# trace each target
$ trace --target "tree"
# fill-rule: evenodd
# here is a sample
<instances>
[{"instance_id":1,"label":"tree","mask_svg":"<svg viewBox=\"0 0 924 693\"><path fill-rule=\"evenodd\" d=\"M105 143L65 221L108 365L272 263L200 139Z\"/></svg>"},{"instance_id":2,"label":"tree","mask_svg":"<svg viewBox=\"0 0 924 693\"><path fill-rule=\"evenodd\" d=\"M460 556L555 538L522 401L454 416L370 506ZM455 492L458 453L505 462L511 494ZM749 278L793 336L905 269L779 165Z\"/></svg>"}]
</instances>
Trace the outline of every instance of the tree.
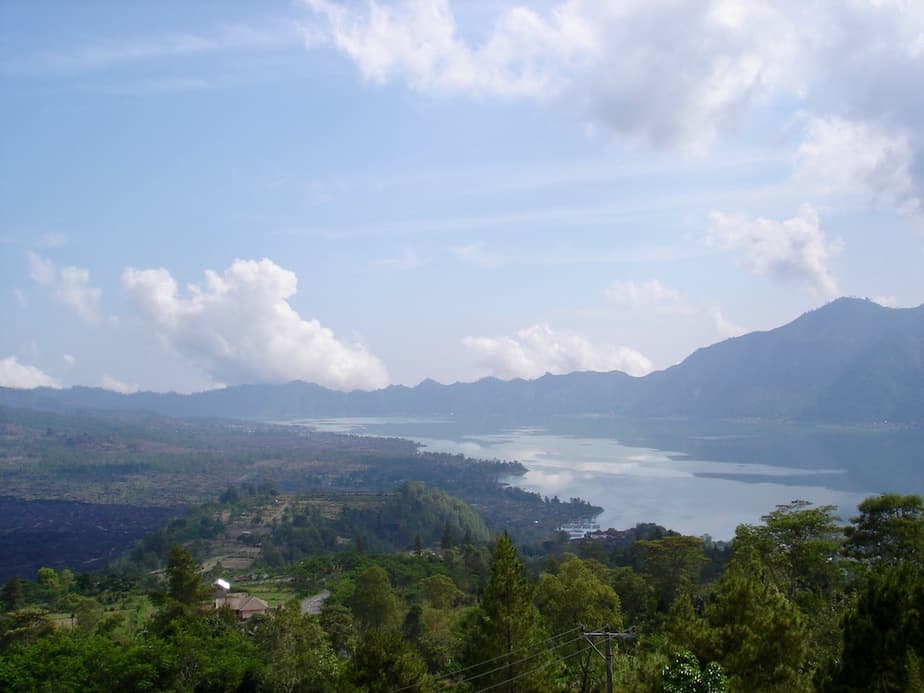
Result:
<instances>
[{"instance_id":1,"label":"tree","mask_svg":"<svg viewBox=\"0 0 924 693\"><path fill-rule=\"evenodd\" d=\"M270 616L260 619L253 631L253 640L266 658L264 678L270 690L288 692L299 690L324 690L334 687L330 684L338 678L340 671L340 663L332 649L326 633L315 618L302 615L298 601L293 601Z\"/></svg>"},{"instance_id":2,"label":"tree","mask_svg":"<svg viewBox=\"0 0 924 693\"><path fill-rule=\"evenodd\" d=\"M546 638L542 628L539 613L532 600L533 589L526 576L515 547L505 532L496 542L489 580L481 596L480 610L467 659L474 670L465 676L467 680L477 680L477 689L496 685L500 690L515 691L527 690L540 691L548 689L553 659L545 644Z\"/></svg>"},{"instance_id":3,"label":"tree","mask_svg":"<svg viewBox=\"0 0 924 693\"><path fill-rule=\"evenodd\" d=\"M3 651L11 642L29 642L40 639L51 632L53 628L48 618L48 613L45 609L32 608L28 607L5 613L0 618L0 651Z\"/></svg>"},{"instance_id":4,"label":"tree","mask_svg":"<svg viewBox=\"0 0 924 693\"><path fill-rule=\"evenodd\" d=\"M662 686L661 690L665 693L725 693L728 689L728 681L720 665L713 661L703 670L698 659L690 651L683 651L674 655L671 661L662 671Z\"/></svg>"},{"instance_id":5,"label":"tree","mask_svg":"<svg viewBox=\"0 0 924 693\"><path fill-rule=\"evenodd\" d=\"M788 598L810 612L816 610L843 586L842 567L835 560L842 542L842 532L834 515L835 506L810 507L809 502L797 500L777 507L774 511L762 517L765 526L752 527L737 534L736 541L750 541L758 550L765 565L778 586Z\"/></svg>"},{"instance_id":6,"label":"tree","mask_svg":"<svg viewBox=\"0 0 924 693\"><path fill-rule=\"evenodd\" d=\"M188 606L194 606L207 599L209 595L208 588L204 585L198 564L186 549L178 545L173 545L170 551L167 568L168 596L180 604Z\"/></svg>"},{"instance_id":7,"label":"tree","mask_svg":"<svg viewBox=\"0 0 924 693\"><path fill-rule=\"evenodd\" d=\"M650 583L642 576L629 567L619 567L612 570L610 582L619 597L624 620L628 624L635 626L646 624L651 620L655 611L657 601L654 590Z\"/></svg>"},{"instance_id":8,"label":"tree","mask_svg":"<svg viewBox=\"0 0 924 693\"><path fill-rule=\"evenodd\" d=\"M433 690L432 679L427 675L425 663L394 628L368 630L362 638L353 661L350 677L351 682L362 690L372 693L405 690L420 693Z\"/></svg>"},{"instance_id":9,"label":"tree","mask_svg":"<svg viewBox=\"0 0 924 693\"><path fill-rule=\"evenodd\" d=\"M455 543L449 520L446 520L442 531L441 542L440 544L442 549L449 549L454 547Z\"/></svg>"},{"instance_id":10,"label":"tree","mask_svg":"<svg viewBox=\"0 0 924 693\"><path fill-rule=\"evenodd\" d=\"M868 498L859 504L860 515L851 519L852 525L844 529L847 537L846 549L849 555L868 562L880 561L891 565L903 561L911 561L920 567L924 566L924 499L917 495L884 494Z\"/></svg>"},{"instance_id":11,"label":"tree","mask_svg":"<svg viewBox=\"0 0 924 693\"><path fill-rule=\"evenodd\" d=\"M9 611L17 610L23 606L24 595L23 594L23 587L21 578L14 576L7 581L0 593L0 597L4 610Z\"/></svg>"},{"instance_id":12,"label":"tree","mask_svg":"<svg viewBox=\"0 0 924 693\"><path fill-rule=\"evenodd\" d=\"M358 625L363 629L392 627L396 625L398 621L397 604L390 580L385 570L379 566L375 565L363 572L356 581L354 592L349 601L349 606Z\"/></svg>"},{"instance_id":13,"label":"tree","mask_svg":"<svg viewBox=\"0 0 924 693\"><path fill-rule=\"evenodd\" d=\"M641 571L648 576L655 590L659 607L666 610L679 592L698 581L704 567L708 561L703 550L703 541L697 537L685 536L669 536L659 539L634 542L633 551L640 564Z\"/></svg>"},{"instance_id":14,"label":"tree","mask_svg":"<svg viewBox=\"0 0 924 693\"><path fill-rule=\"evenodd\" d=\"M908 562L894 566L878 565L869 575L859 595L856 606L844 620L844 648L832 686L832 690L912 691L913 678L920 675L920 665L924 660L924 581L920 572Z\"/></svg>"},{"instance_id":15,"label":"tree","mask_svg":"<svg viewBox=\"0 0 924 693\"><path fill-rule=\"evenodd\" d=\"M585 626L590 630L598 630L608 625L612 630L620 630L622 626L619 598L613 588L603 582L583 560L573 557L560 564L555 574L546 574L542 576L537 587L535 599L548 632L557 634L571 631L578 626ZM568 657L565 670L570 670L571 680L580 678L582 691L600 687L602 670L599 657L588 648L582 639L569 644L557 643L559 656Z\"/></svg>"},{"instance_id":16,"label":"tree","mask_svg":"<svg viewBox=\"0 0 924 693\"><path fill-rule=\"evenodd\" d=\"M342 658L348 658L353 654L356 644L356 633L352 613L347 607L327 601L322 607L319 619L321 625L327 634L334 652Z\"/></svg>"},{"instance_id":17,"label":"tree","mask_svg":"<svg viewBox=\"0 0 924 693\"><path fill-rule=\"evenodd\" d=\"M419 581L420 591L427 603L434 608L441 609L445 609L452 608L464 595L456 586L453 580L447 575L437 574L429 577L423 578Z\"/></svg>"},{"instance_id":18,"label":"tree","mask_svg":"<svg viewBox=\"0 0 924 693\"><path fill-rule=\"evenodd\" d=\"M808 683L802 676L808 650L808 637L804 619L795 605L788 600L766 573L755 548L747 543L736 546L731 562L717 584L713 601L706 606L705 614L709 629L706 642L699 644L697 653L705 661L719 661L729 675L734 689L758 691L791 691L804 689Z\"/></svg>"}]
</instances>

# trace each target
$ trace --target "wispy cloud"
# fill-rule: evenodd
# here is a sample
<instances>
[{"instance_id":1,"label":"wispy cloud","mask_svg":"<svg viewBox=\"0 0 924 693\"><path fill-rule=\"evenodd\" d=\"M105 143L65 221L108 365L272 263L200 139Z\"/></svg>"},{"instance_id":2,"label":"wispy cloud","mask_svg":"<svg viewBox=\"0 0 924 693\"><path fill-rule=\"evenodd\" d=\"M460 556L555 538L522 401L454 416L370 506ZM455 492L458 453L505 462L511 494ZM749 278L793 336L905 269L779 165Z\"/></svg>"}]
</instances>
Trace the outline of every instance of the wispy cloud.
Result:
<instances>
[{"instance_id":1,"label":"wispy cloud","mask_svg":"<svg viewBox=\"0 0 924 693\"><path fill-rule=\"evenodd\" d=\"M392 257L381 259L375 262L377 266L396 271L409 271L420 267L428 263L430 259L421 257L413 248L405 248L399 255Z\"/></svg>"},{"instance_id":2,"label":"wispy cloud","mask_svg":"<svg viewBox=\"0 0 924 693\"><path fill-rule=\"evenodd\" d=\"M687 310L683 295L678 290L670 288L657 279L653 279L645 282L625 281L615 281L605 291L606 298L613 305L630 308L649 307L661 312L677 312Z\"/></svg>"},{"instance_id":3,"label":"wispy cloud","mask_svg":"<svg viewBox=\"0 0 924 693\"><path fill-rule=\"evenodd\" d=\"M38 240L38 246L42 248L54 248L62 246L66 244L68 239L66 235L61 233L46 233Z\"/></svg>"},{"instance_id":4,"label":"wispy cloud","mask_svg":"<svg viewBox=\"0 0 924 693\"><path fill-rule=\"evenodd\" d=\"M107 87L104 91L110 94L136 96L156 96L170 94L178 94L203 90L215 87L217 83L200 77L188 76L168 76L159 78L138 80L126 84Z\"/></svg>"},{"instance_id":5,"label":"wispy cloud","mask_svg":"<svg viewBox=\"0 0 924 693\"><path fill-rule=\"evenodd\" d=\"M484 244L479 242L470 244L450 247L450 251L456 258L465 263L488 269L500 268L504 263L503 257L498 254L489 252L485 249Z\"/></svg>"},{"instance_id":6,"label":"wispy cloud","mask_svg":"<svg viewBox=\"0 0 924 693\"><path fill-rule=\"evenodd\" d=\"M30 278L38 284L51 290L58 301L70 307L85 321L91 323L98 323L100 319L99 306L103 290L89 285L90 275L88 269L74 266L65 266L60 268L51 260L30 251L27 254Z\"/></svg>"},{"instance_id":7,"label":"wispy cloud","mask_svg":"<svg viewBox=\"0 0 924 693\"><path fill-rule=\"evenodd\" d=\"M58 50L23 56L3 64L4 71L18 73L75 73L114 68L122 65L196 56L237 49L269 49L295 45L301 41L300 27L289 20L261 26L235 25L221 25L208 34L183 32L127 39L113 39L96 41Z\"/></svg>"}]
</instances>

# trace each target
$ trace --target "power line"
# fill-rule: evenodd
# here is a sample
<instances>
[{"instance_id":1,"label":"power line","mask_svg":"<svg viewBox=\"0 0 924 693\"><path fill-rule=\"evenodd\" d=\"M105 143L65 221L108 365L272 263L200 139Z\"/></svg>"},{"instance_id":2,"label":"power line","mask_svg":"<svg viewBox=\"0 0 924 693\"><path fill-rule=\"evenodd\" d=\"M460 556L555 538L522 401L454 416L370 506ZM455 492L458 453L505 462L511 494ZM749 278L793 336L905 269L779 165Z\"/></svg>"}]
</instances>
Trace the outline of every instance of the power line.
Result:
<instances>
[{"instance_id":1,"label":"power line","mask_svg":"<svg viewBox=\"0 0 924 693\"><path fill-rule=\"evenodd\" d=\"M628 640L637 638L637 634L633 632L618 632L610 631L609 626L605 626L603 632L587 632L582 629L582 637L586 638L591 647L604 658L606 665L606 687L607 693L613 693L612 647L610 642L614 639L623 639ZM600 652L590 638L601 637L605 639L605 654Z\"/></svg>"},{"instance_id":2,"label":"power line","mask_svg":"<svg viewBox=\"0 0 924 693\"><path fill-rule=\"evenodd\" d=\"M581 629L581 625L570 629L549 637L543 640L531 643L489 659L469 665L458 670L435 677L431 681L436 682L448 678L453 677L475 668L480 667L510 656L510 655L532 649L562 638ZM396 690L392 693L401 693L417 686L419 684L415 683ZM557 647L572 643L582 638L579 637L551 648L556 650ZM470 680L477 677L464 678L462 682ZM503 668L511 664L505 664L498 668ZM535 655L526 658L527 660L533 658Z\"/></svg>"},{"instance_id":3,"label":"power line","mask_svg":"<svg viewBox=\"0 0 924 693\"><path fill-rule=\"evenodd\" d=\"M592 648L589 646L583 649L569 655L562 657L558 660L551 660L542 664L530 671L522 673L518 675L485 688L479 690L478 693L484 693L493 689L513 682L519 679L530 675L548 666L556 661L564 661L573 657L583 654Z\"/></svg>"},{"instance_id":4,"label":"power line","mask_svg":"<svg viewBox=\"0 0 924 693\"><path fill-rule=\"evenodd\" d=\"M583 639L583 635L578 637L558 644L545 650L537 652L529 656L516 661L502 664L488 671L471 676L463 678L460 683L470 682L474 680L491 674L502 669L515 666L555 650Z\"/></svg>"}]
</instances>

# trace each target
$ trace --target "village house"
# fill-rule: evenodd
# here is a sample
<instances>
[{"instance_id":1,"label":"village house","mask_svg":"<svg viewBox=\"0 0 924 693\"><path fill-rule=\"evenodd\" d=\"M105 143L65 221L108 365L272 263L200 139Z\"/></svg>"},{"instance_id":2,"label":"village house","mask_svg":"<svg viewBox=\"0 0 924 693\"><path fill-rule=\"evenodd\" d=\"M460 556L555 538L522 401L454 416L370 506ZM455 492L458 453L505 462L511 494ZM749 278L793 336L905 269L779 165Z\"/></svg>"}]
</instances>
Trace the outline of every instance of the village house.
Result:
<instances>
[{"instance_id":1,"label":"village house","mask_svg":"<svg viewBox=\"0 0 924 693\"><path fill-rule=\"evenodd\" d=\"M230 591L230 583L222 579L218 579L213 584L216 590L216 595L214 602L214 609L227 608L234 612L239 620L245 621L256 615L266 614L270 607L264 600L243 592L234 593Z\"/></svg>"}]
</instances>

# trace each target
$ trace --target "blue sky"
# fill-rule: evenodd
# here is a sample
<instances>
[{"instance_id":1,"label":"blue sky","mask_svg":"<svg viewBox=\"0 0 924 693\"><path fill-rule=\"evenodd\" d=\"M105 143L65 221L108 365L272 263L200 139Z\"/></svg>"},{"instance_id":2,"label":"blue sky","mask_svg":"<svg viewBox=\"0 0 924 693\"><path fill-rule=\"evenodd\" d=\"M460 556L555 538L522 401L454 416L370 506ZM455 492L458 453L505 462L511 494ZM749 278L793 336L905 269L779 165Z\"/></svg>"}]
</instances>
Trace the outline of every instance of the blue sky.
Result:
<instances>
[{"instance_id":1,"label":"blue sky","mask_svg":"<svg viewBox=\"0 0 924 693\"><path fill-rule=\"evenodd\" d=\"M313 0L275 3L4 3L0 8L0 88L4 105L0 147L0 386L89 385L111 388L192 391L221 385L301 379L343 389L482 377L535 377L545 372L619 369L638 375L676 363L695 349L750 330L773 328L840 295L866 296L899 308L924 302L924 8L916 2L826 2L638 1L338 3Z\"/></svg>"}]
</instances>

